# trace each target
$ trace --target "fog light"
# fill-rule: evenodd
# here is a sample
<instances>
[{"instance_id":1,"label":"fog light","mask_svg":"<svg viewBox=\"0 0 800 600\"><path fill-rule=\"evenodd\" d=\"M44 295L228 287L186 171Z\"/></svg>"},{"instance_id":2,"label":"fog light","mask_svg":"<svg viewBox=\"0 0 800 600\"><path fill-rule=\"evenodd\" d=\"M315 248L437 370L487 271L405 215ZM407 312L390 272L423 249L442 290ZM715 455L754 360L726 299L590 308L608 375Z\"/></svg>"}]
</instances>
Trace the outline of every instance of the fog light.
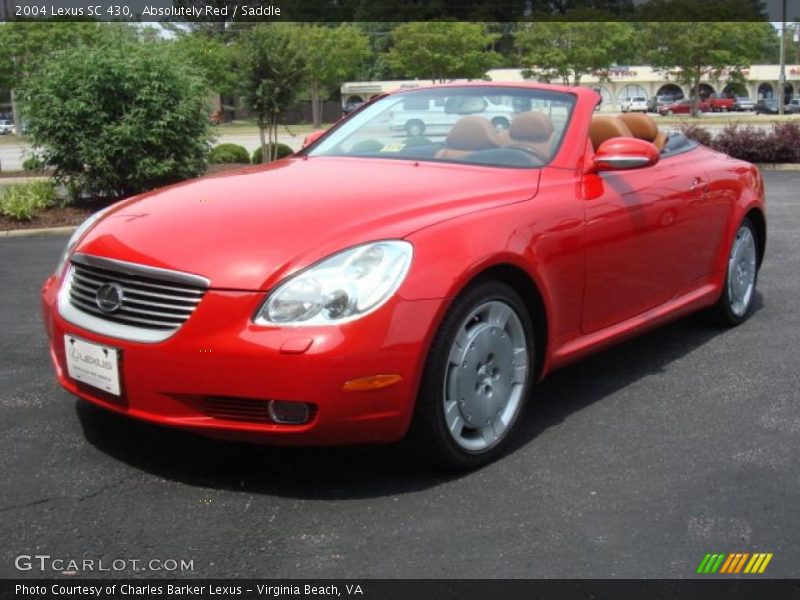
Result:
<instances>
[{"instance_id":1,"label":"fog light","mask_svg":"<svg viewBox=\"0 0 800 600\"><path fill-rule=\"evenodd\" d=\"M268 410L270 418L275 422L281 424L300 424L305 423L309 420L310 414L309 406L305 403L297 402L275 401L269 401Z\"/></svg>"}]
</instances>

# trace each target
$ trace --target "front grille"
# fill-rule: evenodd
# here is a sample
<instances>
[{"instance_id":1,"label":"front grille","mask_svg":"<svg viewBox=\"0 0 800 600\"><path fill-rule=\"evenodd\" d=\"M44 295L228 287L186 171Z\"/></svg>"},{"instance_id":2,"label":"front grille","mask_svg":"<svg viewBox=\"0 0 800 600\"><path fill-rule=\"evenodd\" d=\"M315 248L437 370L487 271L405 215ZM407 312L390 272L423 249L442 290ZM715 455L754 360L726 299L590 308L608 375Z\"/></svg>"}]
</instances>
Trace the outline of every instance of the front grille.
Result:
<instances>
[{"instance_id":1,"label":"front grille","mask_svg":"<svg viewBox=\"0 0 800 600\"><path fill-rule=\"evenodd\" d=\"M202 277L85 255L75 254L73 258L69 281L69 304L77 310L107 322L140 329L169 334L177 330L192 314L202 299L207 289L207 283ZM121 292L121 303L112 310L101 310L98 301L98 289L107 284L114 284Z\"/></svg>"}]
</instances>

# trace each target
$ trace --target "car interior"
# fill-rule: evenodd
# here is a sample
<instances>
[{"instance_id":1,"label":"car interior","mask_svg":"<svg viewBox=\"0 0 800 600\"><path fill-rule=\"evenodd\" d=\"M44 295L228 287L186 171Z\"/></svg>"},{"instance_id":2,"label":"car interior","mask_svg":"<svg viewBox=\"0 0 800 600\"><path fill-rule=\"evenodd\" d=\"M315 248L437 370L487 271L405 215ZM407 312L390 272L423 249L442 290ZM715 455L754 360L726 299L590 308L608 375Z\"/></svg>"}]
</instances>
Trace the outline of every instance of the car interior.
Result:
<instances>
[{"instance_id":1,"label":"car interior","mask_svg":"<svg viewBox=\"0 0 800 600\"><path fill-rule=\"evenodd\" d=\"M547 164L557 149L561 136L557 134L552 121L544 112L530 110L515 114L508 128L500 131L485 117L477 114L468 114L458 119L448 131L444 141L434 141L425 136L411 136L388 146L375 139L361 140L352 146L347 153L351 155L427 159L515 167L535 167ZM663 158L696 147L697 143L678 133L667 134L659 129L655 120L646 114L638 113L624 113L617 116L597 115L592 120L590 128L590 138L595 151L608 139L624 137L638 138L654 144ZM474 98L478 103L482 98ZM463 104L465 99L457 99Z\"/></svg>"}]
</instances>

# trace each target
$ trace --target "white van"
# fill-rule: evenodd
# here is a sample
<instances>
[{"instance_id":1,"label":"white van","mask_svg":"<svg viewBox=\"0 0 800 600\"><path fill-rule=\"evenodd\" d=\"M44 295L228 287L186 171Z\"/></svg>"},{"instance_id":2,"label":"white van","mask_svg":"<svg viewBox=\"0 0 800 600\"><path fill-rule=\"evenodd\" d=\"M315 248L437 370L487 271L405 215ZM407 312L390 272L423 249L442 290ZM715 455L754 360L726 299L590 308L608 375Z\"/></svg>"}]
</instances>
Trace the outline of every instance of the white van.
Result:
<instances>
[{"instance_id":1,"label":"white van","mask_svg":"<svg viewBox=\"0 0 800 600\"><path fill-rule=\"evenodd\" d=\"M417 98L412 95L402 99L397 108L392 111L392 129L405 132L412 137L426 134L446 133L458 119L466 115L482 115L493 124L498 131L507 129L515 112L513 107L505 104L492 102L489 98L470 96L460 96L429 98Z\"/></svg>"}]
</instances>

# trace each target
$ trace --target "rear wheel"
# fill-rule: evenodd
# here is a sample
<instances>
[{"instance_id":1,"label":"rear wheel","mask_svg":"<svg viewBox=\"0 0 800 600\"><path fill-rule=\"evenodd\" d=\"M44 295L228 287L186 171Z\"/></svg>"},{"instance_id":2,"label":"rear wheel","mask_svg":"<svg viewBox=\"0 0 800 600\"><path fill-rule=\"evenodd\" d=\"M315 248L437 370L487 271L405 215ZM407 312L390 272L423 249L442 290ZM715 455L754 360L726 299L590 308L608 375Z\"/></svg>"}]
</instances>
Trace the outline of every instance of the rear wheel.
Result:
<instances>
[{"instance_id":1,"label":"rear wheel","mask_svg":"<svg viewBox=\"0 0 800 600\"><path fill-rule=\"evenodd\" d=\"M433 343L421 385L414 418L407 442L422 459L448 468L465 469L478 467L496 458L504 449L521 412L533 379L533 330L531 320L519 295L509 286L501 282L487 281L474 286L456 300L441 326Z\"/></svg>"},{"instance_id":2,"label":"rear wheel","mask_svg":"<svg viewBox=\"0 0 800 600\"><path fill-rule=\"evenodd\" d=\"M721 324L729 326L735 326L745 321L751 313L755 296L757 281L759 256L756 231L750 219L745 218L737 231L730 249L724 287L721 297L710 312L715 321Z\"/></svg>"}]
</instances>

